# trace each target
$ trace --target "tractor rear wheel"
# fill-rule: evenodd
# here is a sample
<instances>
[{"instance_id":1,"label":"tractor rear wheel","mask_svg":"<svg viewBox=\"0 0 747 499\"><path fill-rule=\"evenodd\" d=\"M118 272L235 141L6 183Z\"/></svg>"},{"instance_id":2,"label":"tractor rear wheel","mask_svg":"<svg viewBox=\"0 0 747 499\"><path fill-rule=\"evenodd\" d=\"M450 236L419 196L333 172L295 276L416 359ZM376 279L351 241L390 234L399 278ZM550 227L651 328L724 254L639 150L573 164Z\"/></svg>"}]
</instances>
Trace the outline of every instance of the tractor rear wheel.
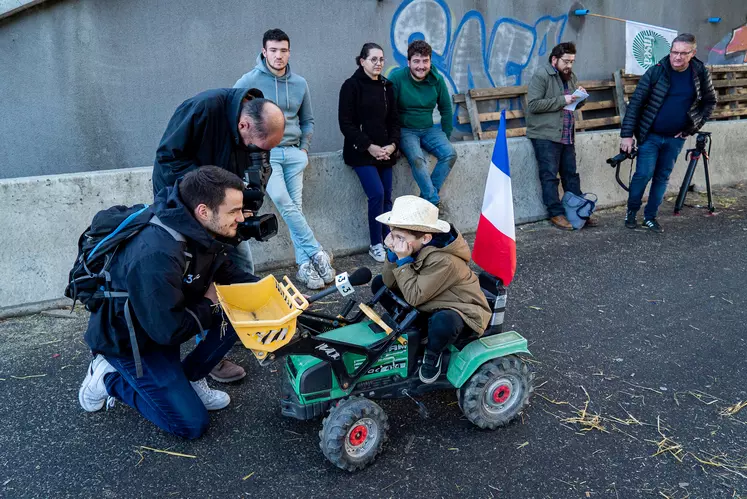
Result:
<instances>
[{"instance_id":1,"label":"tractor rear wheel","mask_svg":"<svg viewBox=\"0 0 747 499\"><path fill-rule=\"evenodd\" d=\"M526 363L516 356L509 356L488 361L481 366L476 371L459 390L459 405L465 415L472 423L481 428L494 429L507 424L516 417L526 408L530 396L533 391L534 374Z\"/></svg>"},{"instance_id":2,"label":"tractor rear wheel","mask_svg":"<svg viewBox=\"0 0 747 499\"><path fill-rule=\"evenodd\" d=\"M388 419L382 408L377 404L361 396L341 400L335 406L330 409L329 414L323 421L322 428L319 433L320 441L320 447L324 455L331 463L340 468L351 472L361 470L374 461L382 449L384 443L387 439L387 432L389 428Z\"/></svg>"}]
</instances>

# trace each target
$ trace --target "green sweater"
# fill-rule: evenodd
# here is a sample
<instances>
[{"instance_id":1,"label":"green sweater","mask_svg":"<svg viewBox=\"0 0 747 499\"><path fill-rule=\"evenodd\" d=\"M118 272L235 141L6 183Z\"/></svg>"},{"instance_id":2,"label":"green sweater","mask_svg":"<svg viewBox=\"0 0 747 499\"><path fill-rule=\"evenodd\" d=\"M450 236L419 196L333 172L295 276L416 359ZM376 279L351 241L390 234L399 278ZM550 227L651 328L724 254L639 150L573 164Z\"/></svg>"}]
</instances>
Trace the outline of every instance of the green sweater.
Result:
<instances>
[{"instance_id":1,"label":"green sweater","mask_svg":"<svg viewBox=\"0 0 747 499\"><path fill-rule=\"evenodd\" d=\"M437 106L441 117L441 127L448 138L451 134L453 127L452 121L453 113L450 96L445 81L433 66L424 81L417 81L411 76L409 67L403 67L393 71L388 77L394 86L394 93L398 108L400 124L403 128L418 129L429 128L433 126L433 109Z\"/></svg>"}]
</instances>

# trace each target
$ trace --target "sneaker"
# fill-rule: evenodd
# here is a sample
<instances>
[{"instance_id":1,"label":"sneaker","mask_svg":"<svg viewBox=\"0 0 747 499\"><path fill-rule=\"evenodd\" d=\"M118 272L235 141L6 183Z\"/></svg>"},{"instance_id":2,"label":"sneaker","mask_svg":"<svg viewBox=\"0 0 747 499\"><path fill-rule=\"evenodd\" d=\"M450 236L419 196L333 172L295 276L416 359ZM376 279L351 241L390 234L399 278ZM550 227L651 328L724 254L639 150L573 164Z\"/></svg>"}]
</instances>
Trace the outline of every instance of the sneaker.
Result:
<instances>
[{"instance_id":1,"label":"sneaker","mask_svg":"<svg viewBox=\"0 0 747 499\"><path fill-rule=\"evenodd\" d=\"M653 218L649 219L645 219L642 224L642 227L646 228L656 233L663 233L663 229L656 219L657 218Z\"/></svg>"},{"instance_id":2,"label":"sneaker","mask_svg":"<svg viewBox=\"0 0 747 499\"><path fill-rule=\"evenodd\" d=\"M297 275L297 279L309 289L315 290L324 288L324 280L319 275L316 269L311 262L306 262L300 266Z\"/></svg>"},{"instance_id":3,"label":"sneaker","mask_svg":"<svg viewBox=\"0 0 747 499\"><path fill-rule=\"evenodd\" d=\"M206 378L203 378L198 381L191 381L190 383L196 393L208 411L213 411L222 409L228 406L230 402L230 396L225 392L209 388Z\"/></svg>"},{"instance_id":4,"label":"sneaker","mask_svg":"<svg viewBox=\"0 0 747 499\"><path fill-rule=\"evenodd\" d=\"M625 222L625 227L631 229L635 229L637 226L636 216L636 212L632 210L628 210L626 215Z\"/></svg>"},{"instance_id":5,"label":"sneaker","mask_svg":"<svg viewBox=\"0 0 747 499\"><path fill-rule=\"evenodd\" d=\"M380 263L385 262L386 258L386 252L383 246L380 242L379 244L373 245L369 247L369 255L376 261Z\"/></svg>"},{"instance_id":6,"label":"sneaker","mask_svg":"<svg viewBox=\"0 0 747 499\"><path fill-rule=\"evenodd\" d=\"M94 357L90 364L85 378L79 390L79 402L82 408L88 412L95 412L103 408L109 396L104 382L104 378L107 373L116 372L116 369L106 360L104 356L99 354Z\"/></svg>"},{"instance_id":7,"label":"sneaker","mask_svg":"<svg viewBox=\"0 0 747 499\"><path fill-rule=\"evenodd\" d=\"M245 377L246 373L242 367L225 358L224 358L213 369L209 374L212 379L222 383L229 383L237 381Z\"/></svg>"},{"instance_id":8,"label":"sneaker","mask_svg":"<svg viewBox=\"0 0 747 499\"><path fill-rule=\"evenodd\" d=\"M434 353L426 349L424 357L418 373L421 381L426 384L430 384L436 381L441 374L441 354Z\"/></svg>"},{"instance_id":9,"label":"sneaker","mask_svg":"<svg viewBox=\"0 0 747 499\"><path fill-rule=\"evenodd\" d=\"M335 270L332 266L332 256L328 253L324 251L320 251L312 257L311 262L316 269L319 275L323 280L325 284L329 284L333 282L335 277Z\"/></svg>"},{"instance_id":10,"label":"sneaker","mask_svg":"<svg viewBox=\"0 0 747 499\"><path fill-rule=\"evenodd\" d=\"M550 218L550 222L556 227L563 230L573 230L573 227L564 215L558 215Z\"/></svg>"}]
</instances>

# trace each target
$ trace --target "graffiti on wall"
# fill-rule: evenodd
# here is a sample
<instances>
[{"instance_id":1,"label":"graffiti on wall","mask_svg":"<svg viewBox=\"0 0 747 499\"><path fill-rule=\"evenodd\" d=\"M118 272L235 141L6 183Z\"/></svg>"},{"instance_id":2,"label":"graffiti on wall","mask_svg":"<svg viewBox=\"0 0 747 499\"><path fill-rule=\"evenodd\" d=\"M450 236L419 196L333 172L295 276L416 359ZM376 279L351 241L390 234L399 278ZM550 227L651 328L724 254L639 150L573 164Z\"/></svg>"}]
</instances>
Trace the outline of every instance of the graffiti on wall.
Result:
<instances>
[{"instance_id":1,"label":"graffiti on wall","mask_svg":"<svg viewBox=\"0 0 747 499\"><path fill-rule=\"evenodd\" d=\"M463 93L469 89L519 85L526 84L533 73L547 58L549 51L560 41L568 19L567 15L541 17L531 25L512 18L501 18L495 21L489 31L482 14L474 10L466 13L455 27L452 13L445 0L404 0L393 16L390 35L394 59L399 66L407 66L407 45L417 39L425 39L433 48L432 63L445 78L452 94ZM455 115L464 111L457 108Z\"/></svg>"},{"instance_id":2,"label":"graffiti on wall","mask_svg":"<svg viewBox=\"0 0 747 499\"><path fill-rule=\"evenodd\" d=\"M711 49L708 59L708 64L736 64L747 63L747 22L745 24L734 29L729 33L717 44Z\"/></svg>"}]
</instances>

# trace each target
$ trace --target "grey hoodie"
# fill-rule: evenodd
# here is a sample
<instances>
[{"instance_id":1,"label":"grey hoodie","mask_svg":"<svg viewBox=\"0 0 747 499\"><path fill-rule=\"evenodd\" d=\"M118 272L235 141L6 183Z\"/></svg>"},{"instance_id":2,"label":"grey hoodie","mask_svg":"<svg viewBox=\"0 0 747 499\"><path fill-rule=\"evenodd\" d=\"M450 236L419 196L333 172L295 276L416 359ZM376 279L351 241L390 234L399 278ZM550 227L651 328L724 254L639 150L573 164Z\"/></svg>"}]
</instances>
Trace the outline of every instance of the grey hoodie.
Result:
<instances>
[{"instance_id":1,"label":"grey hoodie","mask_svg":"<svg viewBox=\"0 0 747 499\"><path fill-rule=\"evenodd\" d=\"M271 73L260 52L256 60L256 66L249 72L245 74L235 83L234 88L257 88L261 90L266 98L272 100L284 111L286 122L285 133L279 146L297 146L301 149L309 150L314 124L314 120L308 85L304 78L291 72L290 65L287 66L285 75L278 77Z\"/></svg>"}]
</instances>

